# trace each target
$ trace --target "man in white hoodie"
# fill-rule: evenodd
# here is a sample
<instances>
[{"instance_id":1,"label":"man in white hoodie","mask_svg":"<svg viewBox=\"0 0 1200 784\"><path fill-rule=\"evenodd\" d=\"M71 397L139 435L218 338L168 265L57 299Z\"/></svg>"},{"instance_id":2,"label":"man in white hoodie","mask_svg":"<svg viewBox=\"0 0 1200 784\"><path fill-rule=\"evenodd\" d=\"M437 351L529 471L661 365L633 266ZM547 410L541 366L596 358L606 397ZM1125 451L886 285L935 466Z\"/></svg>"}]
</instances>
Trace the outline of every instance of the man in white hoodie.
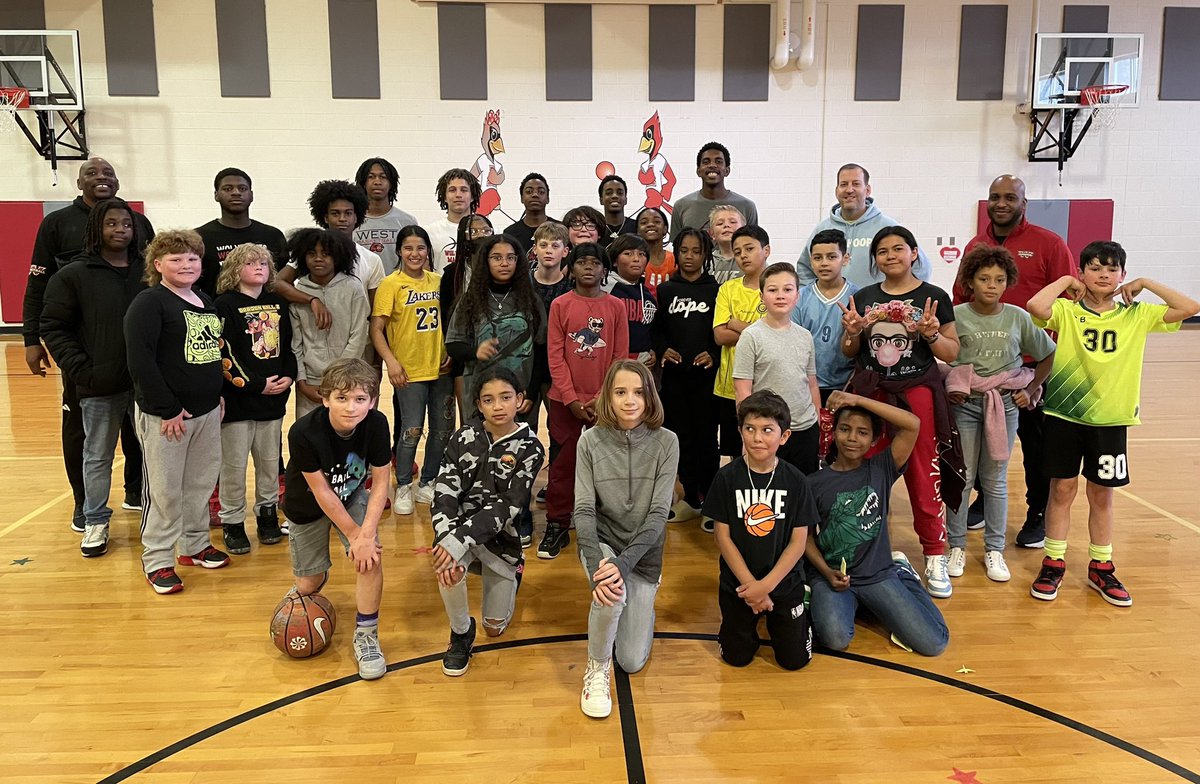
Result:
<instances>
[{"instance_id":1,"label":"man in white hoodie","mask_svg":"<svg viewBox=\"0 0 1200 784\"><path fill-rule=\"evenodd\" d=\"M813 229L795 266L803 286L816 279L811 267L808 249L814 236L824 229L838 229L845 234L851 259L844 271L844 278L860 288L882 281L884 275L873 270L870 261L870 245L875 234L886 226L896 225L897 221L881 212L871 197L870 174L864 167L856 163L847 163L838 170L835 194L838 204L831 209L830 214ZM919 257L913 267L913 274L922 281L930 280L931 265L923 250L918 250Z\"/></svg>"}]
</instances>

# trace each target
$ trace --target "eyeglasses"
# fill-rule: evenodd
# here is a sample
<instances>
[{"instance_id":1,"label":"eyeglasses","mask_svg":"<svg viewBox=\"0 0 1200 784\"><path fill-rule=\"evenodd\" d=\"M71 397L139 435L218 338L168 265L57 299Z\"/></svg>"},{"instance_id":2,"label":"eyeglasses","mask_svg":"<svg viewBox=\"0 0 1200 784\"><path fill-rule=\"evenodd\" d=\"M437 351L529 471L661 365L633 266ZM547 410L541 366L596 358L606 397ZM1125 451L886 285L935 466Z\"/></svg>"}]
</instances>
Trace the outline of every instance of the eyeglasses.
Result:
<instances>
[{"instance_id":1,"label":"eyeglasses","mask_svg":"<svg viewBox=\"0 0 1200 784\"><path fill-rule=\"evenodd\" d=\"M591 222L584 219L578 219L568 224L569 228L580 230L591 229L597 229Z\"/></svg>"},{"instance_id":2,"label":"eyeglasses","mask_svg":"<svg viewBox=\"0 0 1200 784\"><path fill-rule=\"evenodd\" d=\"M493 233L493 228L486 226L480 227L472 227L468 229L469 236L476 237L491 236Z\"/></svg>"}]
</instances>

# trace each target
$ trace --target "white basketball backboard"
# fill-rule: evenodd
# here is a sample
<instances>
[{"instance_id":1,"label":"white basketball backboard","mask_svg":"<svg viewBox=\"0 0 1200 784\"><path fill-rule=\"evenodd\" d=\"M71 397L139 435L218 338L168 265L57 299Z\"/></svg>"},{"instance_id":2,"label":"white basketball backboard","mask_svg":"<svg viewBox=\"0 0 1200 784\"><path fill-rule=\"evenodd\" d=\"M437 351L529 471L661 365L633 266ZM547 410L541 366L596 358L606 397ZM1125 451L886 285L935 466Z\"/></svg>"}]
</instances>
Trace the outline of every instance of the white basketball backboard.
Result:
<instances>
[{"instance_id":1,"label":"white basketball backboard","mask_svg":"<svg viewBox=\"0 0 1200 784\"><path fill-rule=\"evenodd\" d=\"M84 104L78 30L0 30L0 87L23 87L29 90L31 110L83 111Z\"/></svg>"},{"instance_id":2,"label":"white basketball backboard","mask_svg":"<svg viewBox=\"0 0 1200 784\"><path fill-rule=\"evenodd\" d=\"M1079 107L1082 88L1101 85L1127 85L1128 89L1114 105L1124 108L1138 106L1140 94L1143 34L1049 33L1037 33L1035 44L1035 57L1031 104L1033 109L1054 109Z\"/></svg>"}]
</instances>

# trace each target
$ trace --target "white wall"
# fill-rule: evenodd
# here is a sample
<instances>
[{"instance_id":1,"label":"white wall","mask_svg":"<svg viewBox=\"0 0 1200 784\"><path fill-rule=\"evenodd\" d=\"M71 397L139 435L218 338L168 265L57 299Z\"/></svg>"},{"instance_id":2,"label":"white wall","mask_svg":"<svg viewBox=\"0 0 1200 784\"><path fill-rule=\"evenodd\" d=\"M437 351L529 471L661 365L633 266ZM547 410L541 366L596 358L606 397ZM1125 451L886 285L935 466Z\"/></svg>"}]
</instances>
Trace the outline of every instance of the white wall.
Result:
<instances>
[{"instance_id":1,"label":"white wall","mask_svg":"<svg viewBox=\"0 0 1200 784\"><path fill-rule=\"evenodd\" d=\"M106 95L101 6L92 0L47 0L47 26L81 30L91 148L117 165L124 196L144 200L157 227L197 225L216 216L210 178L225 165L245 167L255 179L255 217L285 229L309 223L304 199L317 179L351 176L362 158L381 154L396 163L403 175L398 204L423 220L435 218L434 183L445 168L470 165L480 153L479 139L485 108L501 108L507 179L501 190L507 212L519 216L518 182L533 169L546 174L552 189L551 215L596 199L595 163L609 159L636 190L637 145L644 121L657 109L664 123L664 151L679 177L677 197L696 188L693 159L701 143L717 138L733 151L732 188L755 199L777 258L794 259L812 226L833 202L832 183L837 166L850 159L868 166L879 205L912 228L930 251L937 236L956 236L960 245L973 234L975 205L995 175L1009 171L1026 179L1029 198L1114 198L1116 205L1114 235L1131 253L1131 274L1155 277L1197 296L1200 282L1192 251L1200 245L1200 223L1184 200L1200 174L1200 103L1157 101L1163 0L1111 3L1110 30L1146 33L1142 107L1122 114L1120 127L1088 136L1059 186L1053 164L1027 164L1028 121L1013 110L1028 93L1032 2L1010 3L1004 101L956 102L959 0L907 2L901 102L853 102L857 3L843 0L820 4L816 66L772 74L769 103L721 102L722 8L697 8L697 101L653 104L647 101L647 9L643 6L593 6L594 102L547 103L544 96L543 11L540 5L488 7L489 101L439 102L436 9L401 0L380 1L382 101L330 99L326 0L267 0L272 98L221 99L212 4L187 0L160 0L155 4L160 90L158 98L111 98ZM5 199L64 199L74 196L72 163L56 189L49 186L49 167L22 142L1 140L0 192ZM1059 31L1062 3L1041 2L1041 29ZM936 281L948 286L954 269L937 261ZM1200 0L1169 0L1171 5L1200 5Z\"/></svg>"}]
</instances>

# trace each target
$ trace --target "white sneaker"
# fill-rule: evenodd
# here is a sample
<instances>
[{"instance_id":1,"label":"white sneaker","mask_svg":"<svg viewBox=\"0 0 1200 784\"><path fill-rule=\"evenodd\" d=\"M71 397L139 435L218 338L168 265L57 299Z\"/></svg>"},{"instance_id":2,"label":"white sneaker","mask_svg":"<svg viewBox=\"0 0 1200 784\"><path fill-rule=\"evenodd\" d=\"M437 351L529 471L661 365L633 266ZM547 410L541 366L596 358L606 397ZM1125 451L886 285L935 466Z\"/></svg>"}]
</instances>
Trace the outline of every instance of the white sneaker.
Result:
<instances>
[{"instance_id":1,"label":"white sneaker","mask_svg":"<svg viewBox=\"0 0 1200 784\"><path fill-rule=\"evenodd\" d=\"M411 515L414 511L414 502L412 488L412 484L405 484L397 487L393 500L393 514L398 515Z\"/></svg>"},{"instance_id":2,"label":"white sneaker","mask_svg":"<svg viewBox=\"0 0 1200 784\"><path fill-rule=\"evenodd\" d=\"M371 680L381 678L386 672L387 664L379 644L377 627L357 627L355 631L352 644L359 671L360 677L365 680Z\"/></svg>"},{"instance_id":3,"label":"white sneaker","mask_svg":"<svg viewBox=\"0 0 1200 784\"><path fill-rule=\"evenodd\" d=\"M605 718L610 715L612 707L609 676L609 661L599 661L589 658L585 672L580 702L582 712L589 717L598 718Z\"/></svg>"},{"instance_id":4,"label":"white sneaker","mask_svg":"<svg viewBox=\"0 0 1200 784\"><path fill-rule=\"evenodd\" d=\"M682 522L692 520L700 517L700 510L693 507L684 500L681 499L672 506L668 518L668 522Z\"/></svg>"},{"instance_id":5,"label":"white sneaker","mask_svg":"<svg viewBox=\"0 0 1200 784\"><path fill-rule=\"evenodd\" d=\"M1001 551L986 551L984 558L987 577L992 580L998 582L1006 582L1011 579L1011 575Z\"/></svg>"},{"instance_id":6,"label":"white sneaker","mask_svg":"<svg viewBox=\"0 0 1200 784\"><path fill-rule=\"evenodd\" d=\"M434 487L433 483L419 483L416 494L416 503L427 505L431 505L434 498Z\"/></svg>"},{"instance_id":7,"label":"white sneaker","mask_svg":"<svg viewBox=\"0 0 1200 784\"><path fill-rule=\"evenodd\" d=\"M944 554L939 556L925 556L925 568L926 588L928 593L935 598L948 598L952 595L953 589L947 571L947 558Z\"/></svg>"},{"instance_id":8,"label":"white sneaker","mask_svg":"<svg viewBox=\"0 0 1200 784\"><path fill-rule=\"evenodd\" d=\"M80 546L82 556L86 558L100 556L106 554L109 535L109 528L107 524L87 524L85 528L84 536Z\"/></svg>"},{"instance_id":9,"label":"white sneaker","mask_svg":"<svg viewBox=\"0 0 1200 784\"><path fill-rule=\"evenodd\" d=\"M950 577L957 578L962 576L964 572L966 556L964 548L952 547L949 552L947 564L947 572Z\"/></svg>"}]
</instances>

